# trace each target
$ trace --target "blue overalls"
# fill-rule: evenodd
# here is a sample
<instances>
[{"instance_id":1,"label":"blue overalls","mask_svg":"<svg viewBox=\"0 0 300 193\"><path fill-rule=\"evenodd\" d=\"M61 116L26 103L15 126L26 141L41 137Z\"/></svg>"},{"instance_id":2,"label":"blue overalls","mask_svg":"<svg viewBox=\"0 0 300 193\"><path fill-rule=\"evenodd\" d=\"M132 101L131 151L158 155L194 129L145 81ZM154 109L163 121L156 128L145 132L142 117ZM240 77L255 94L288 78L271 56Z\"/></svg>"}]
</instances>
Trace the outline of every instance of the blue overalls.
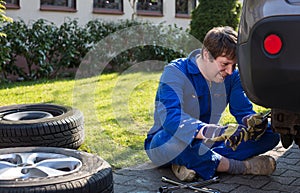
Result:
<instances>
[{"instance_id":1,"label":"blue overalls","mask_svg":"<svg viewBox=\"0 0 300 193\"><path fill-rule=\"evenodd\" d=\"M195 138L200 128L208 123L218 124L222 114L228 104L230 112L235 118L238 124L242 124L242 118L247 115L255 113L252 108L252 104L246 96L241 84L238 70L236 70L230 75L225 78L224 83L208 83L200 72L196 64L196 59L202 50L195 50L186 58L181 58L173 61L165 67L161 77L155 100L154 125L148 133L145 142L145 149L152 162L158 166L173 164L184 165L188 168L193 170L205 180L213 177L220 161L221 155L230 159L243 160L256 155L267 152L275 147L279 141L279 135L272 132L270 127L258 141L252 141L242 142L234 152L231 148L225 146L223 142L211 143L210 144Z\"/></svg>"}]
</instances>

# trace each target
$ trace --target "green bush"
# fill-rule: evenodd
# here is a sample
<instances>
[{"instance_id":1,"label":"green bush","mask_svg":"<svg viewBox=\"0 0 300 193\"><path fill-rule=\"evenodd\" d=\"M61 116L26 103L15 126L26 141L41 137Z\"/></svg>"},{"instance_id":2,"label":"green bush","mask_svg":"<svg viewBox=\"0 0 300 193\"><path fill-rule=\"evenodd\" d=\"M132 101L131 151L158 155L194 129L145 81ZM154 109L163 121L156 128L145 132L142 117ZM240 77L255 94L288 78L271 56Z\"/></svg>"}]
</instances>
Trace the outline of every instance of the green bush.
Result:
<instances>
[{"instance_id":1,"label":"green bush","mask_svg":"<svg viewBox=\"0 0 300 193\"><path fill-rule=\"evenodd\" d=\"M5 36L0 36L0 69L0 73L2 70L3 74L3 78L6 79L8 74L12 74L13 73L11 68L10 67L13 59L14 59L11 55L12 51L10 45L9 47L9 42L7 40Z\"/></svg>"},{"instance_id":2,"label":"green bush","mask_svg":"<svg viewBox=\"0 0 300 193\"><path fill-rule=\"evenodd\" d=\"M52 66L52 72L49 77L54 77L59 75L59 73L69 68L75 68L79 66L82 59L89 50L91 46L87 45L90 40L88 31L87 31L79 25L77 19L73 20L69 19L63 23L60 27L56 27L52 34L50 39L53 41L53 45L47 55L47 59L48 63Z\"/></svg>"},{"instance_id":3,"label":"green bush","mask_svg":"<svg viewBox=\"0 0 300 193\"><path fill-rule=\"evenodd\" d=\"M33 80L43 78L50 78L59 76L59 73L68 68L78 67L82 58L88 51L87 44L85 43L88 36L87 32L79 26L77 20L68 20L58 27L53 23L40 18L39 20L32 22L32 25L28 25L22 20L13 22L3 26L3 31L7 34L7 38L1 38L0 62L2 75L4 79L8 79L8 75L15 75L26 80ZM17 59L21 57L25 58L26 63L23 65L17 65Z\"/></svg>"},{"instance_id":4,"label":"green bush","mask_svg":"<svg viewBox=\"0 0 300 193\"><path fill-rule=\"evenodd\" d=\"M121 72L129 67L134 63L139 63L145 61L151 61L155 60L164 62L165 64L177 58L186 56L187 53L179 52L187 49L192 47L189 40L189 37L185 36L189 33L184 32L175 26L167 26L162 23L157 25L153 25L153 24L145 21L142 25L143 30L148 32L146 35L145 33L143 38L141 34L134 34L135 30L132 32L128 31L125 35L127 39L132 38L141 38L137 44L140 43L142 44L148 37L151 41L151 45L141 45L127 50L123 52L114 58L110 63L111 71L116 72ZM149 65L148 70L160 70L162 66L152 65L154 66ZM151 65L151 62L147 63ZM160 46L163 45L168 47Z\"/></svg>"},{"instance_id":5,"label":"green bush","mask_svg":"<svg viewBox=\"0 0 300 193\"><path fill-rule=\"evenodd\" d=\"M237 30L241 9L241 3L237 0L199 0L199 4L196 8L192 13L192 16L190 24L190 33L200 41L202 42L204 38L206 33L212 28L218 26L230 26Z\"/></svg>"},{"instance_id":6,"label":"green bush","mask_svg":"<svg viewBox=\"0 0 300 193\"><path fill-rule=\"evenodd\" d=\"M6 79L9 74L16 75L23 78L27 80L37 79L43 77L45 77L52 72L52 67L47 60L47 55L49 51L53 45L53 40L52 38L53 30L51 31L54 25L53 23L49 23L42 19L40 19L33 23L30 28L24 21L16 21L12 23L7 24L3 29L7 36L2 49L6 49L9 53L2 52L1 54L2 56L9 55L8 59L1 62L2 68L2 73ZM26 61L26 66L17 66L16 62L18 57L23 57Z\"/></svg>"},{"instance_id":7,"label":"green bush","mask_svg":"<svg viewBox=\"0 0 300 193\"><path fill-rule=\"evenodd\" d=\"M82 60L88 52L96 47L98 42L109 36L112 40L111 45L120 46L115 50L121 50L125 47L120 42L118 33L114 33L120 31L126 32L124 39L135 39L136 35L132 30L122 30L137 25L145 26L154 31L149 34L156 35L151 45L143 45L137 40L137 46L123 51L114 57L109 61L108 68L104 69L105 72L122 72L136 62L151 60L157 60L167 62L184 55L177 51L183 47L177 48L183 45L180 41L184 42L187 46L191 47L185 37L186 33L179 34L177 26L168 26L161 24L155 27L152 23L127 20L122 20L114 22L108 22L100 20L93 20L81 27L76 19L72 20L70 19L64 22L61 26L57 26L53 23L42 19L32 22L30 26L21 20L13 22L3 26L3 32L7 34L6 38L0 38L0 70L4 79L7 79L11 74L26 80L34 80L42 78L53 78L61 75L60 73L69 68L76 69L80 65ZM107 50L103 50L96 54L99 60L108 56ZM17 62L21 58L25 59L26 63L20 66ZM158 45L170 45L170 48L162 47ZM176 35L170 37L171 32ZM147 35L143 34L147 40ZM105 48L104 44L100 46ZM174 46L178 45L175 49Z\"/></svg>"},{"instance_id":8,"label":"green bush","mask_svg":"<svg viewBox=\"0 0 300 193\"><path fill-rule=\"evenodd\" d=\"M27 30L26 24L22 21L18 22L9 23L3 27L3 31L8 35L5 37L1 37L1 53L0 51L1 66L0 68L4 79L7 79L9 75L16 75L20 77L23 77L23 69L19 67L16 65L17 57L23 53L24 53L26 49L24 47L25 44L27 39L27 34L25 33Z\"/></svg>"}]
</instances>

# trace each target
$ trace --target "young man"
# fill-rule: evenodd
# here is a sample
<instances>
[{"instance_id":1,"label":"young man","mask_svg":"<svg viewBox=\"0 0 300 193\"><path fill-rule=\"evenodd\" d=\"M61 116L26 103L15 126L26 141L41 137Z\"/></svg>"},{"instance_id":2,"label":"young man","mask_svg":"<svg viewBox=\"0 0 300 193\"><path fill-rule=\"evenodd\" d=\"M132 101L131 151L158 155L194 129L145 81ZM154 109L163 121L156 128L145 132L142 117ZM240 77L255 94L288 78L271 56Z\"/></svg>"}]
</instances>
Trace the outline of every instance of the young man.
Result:
<instances>
[{"instance_id":1,"label":"young man","mask_svg":"<svg viewBox=\"0 0 300 193\"><path fill-rule=\"evenodd\" d=\"M192 181L197 174L204 179L210 179L218 172L226 172L232 174L242 174L269 175L276 169L276 161L271 156L260 155L274 148L279 143L279 135L272 132L263 116L255 113L250 102L242 88L238 71L236 67L236 54L237 34L231 27L215 27L208 32L203 42L203 48L192 52L188 57L175 60L166 66L160 80L157 92L154 116L154 124L149 132L145 141L145 149L152 162L158 166L171 165L175 175L182 181ZM231 124L224 126L217 125L227 105L229 105L230 112L235 118L238 124Z\"/></svg>"}]
</instances>

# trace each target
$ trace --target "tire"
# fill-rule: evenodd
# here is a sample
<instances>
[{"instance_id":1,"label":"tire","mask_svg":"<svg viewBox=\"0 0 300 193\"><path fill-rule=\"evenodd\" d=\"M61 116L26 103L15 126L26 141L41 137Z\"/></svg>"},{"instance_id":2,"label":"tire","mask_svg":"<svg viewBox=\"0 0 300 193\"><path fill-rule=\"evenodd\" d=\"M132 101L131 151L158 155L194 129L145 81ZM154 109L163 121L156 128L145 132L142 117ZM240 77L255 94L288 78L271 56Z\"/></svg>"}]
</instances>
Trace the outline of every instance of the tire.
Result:
<instances>
[{"instance_id":1,"label":"tire","mask_svg":"<svg viewBox=\"0 0 300 193\"><path fill-rule=\"evenodd\" d=\"M51 104L24 104L20 105L15 105L0 107L0 147L4 148L9 147L45 146L70 148L75 150L83 143L84 139L83 114L77 109L66 106L62 106Z\"/></svg>"},{"instance_id":2,"label":"tire","mask_svg":"<svg viewBox=\"0 0 300 193\"><path fill-rule=\"evenodd\" d=\"M113 176L111 166L104 160L98 156L77 150L53 147L19 147L15 148L8 148L0 149L0 193L63 193L67 192L78 193L109 193L113 192Z\"/></svg>"}]
</instances>

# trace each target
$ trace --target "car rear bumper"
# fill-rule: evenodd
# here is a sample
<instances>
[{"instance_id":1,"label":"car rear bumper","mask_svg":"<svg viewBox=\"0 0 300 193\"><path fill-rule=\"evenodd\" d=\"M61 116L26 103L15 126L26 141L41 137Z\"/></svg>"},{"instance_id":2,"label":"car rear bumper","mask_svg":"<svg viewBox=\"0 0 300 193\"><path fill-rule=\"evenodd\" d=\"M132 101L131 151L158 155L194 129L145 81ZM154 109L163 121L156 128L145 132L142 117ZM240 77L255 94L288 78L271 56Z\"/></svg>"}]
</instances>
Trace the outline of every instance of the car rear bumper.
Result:
<instances>
[{"instance_id":1,"label":"car rear bumper","mask_svg":"<svg viewBox=\"0 0 300 193\"><path fill-rule=\"evenodd\" d=\"M246 42L238 43L238 62L243 86L249 98L255 103L265 107L284 109L292 111L300 112L300 15L284 15L280 16L273 16L262 19L253 26L248 38ZM270 34L276 34L282 39L282 48L279 53L273 55L266 52L264 48L264 39Z\"/></svg>"}]
</instances>

